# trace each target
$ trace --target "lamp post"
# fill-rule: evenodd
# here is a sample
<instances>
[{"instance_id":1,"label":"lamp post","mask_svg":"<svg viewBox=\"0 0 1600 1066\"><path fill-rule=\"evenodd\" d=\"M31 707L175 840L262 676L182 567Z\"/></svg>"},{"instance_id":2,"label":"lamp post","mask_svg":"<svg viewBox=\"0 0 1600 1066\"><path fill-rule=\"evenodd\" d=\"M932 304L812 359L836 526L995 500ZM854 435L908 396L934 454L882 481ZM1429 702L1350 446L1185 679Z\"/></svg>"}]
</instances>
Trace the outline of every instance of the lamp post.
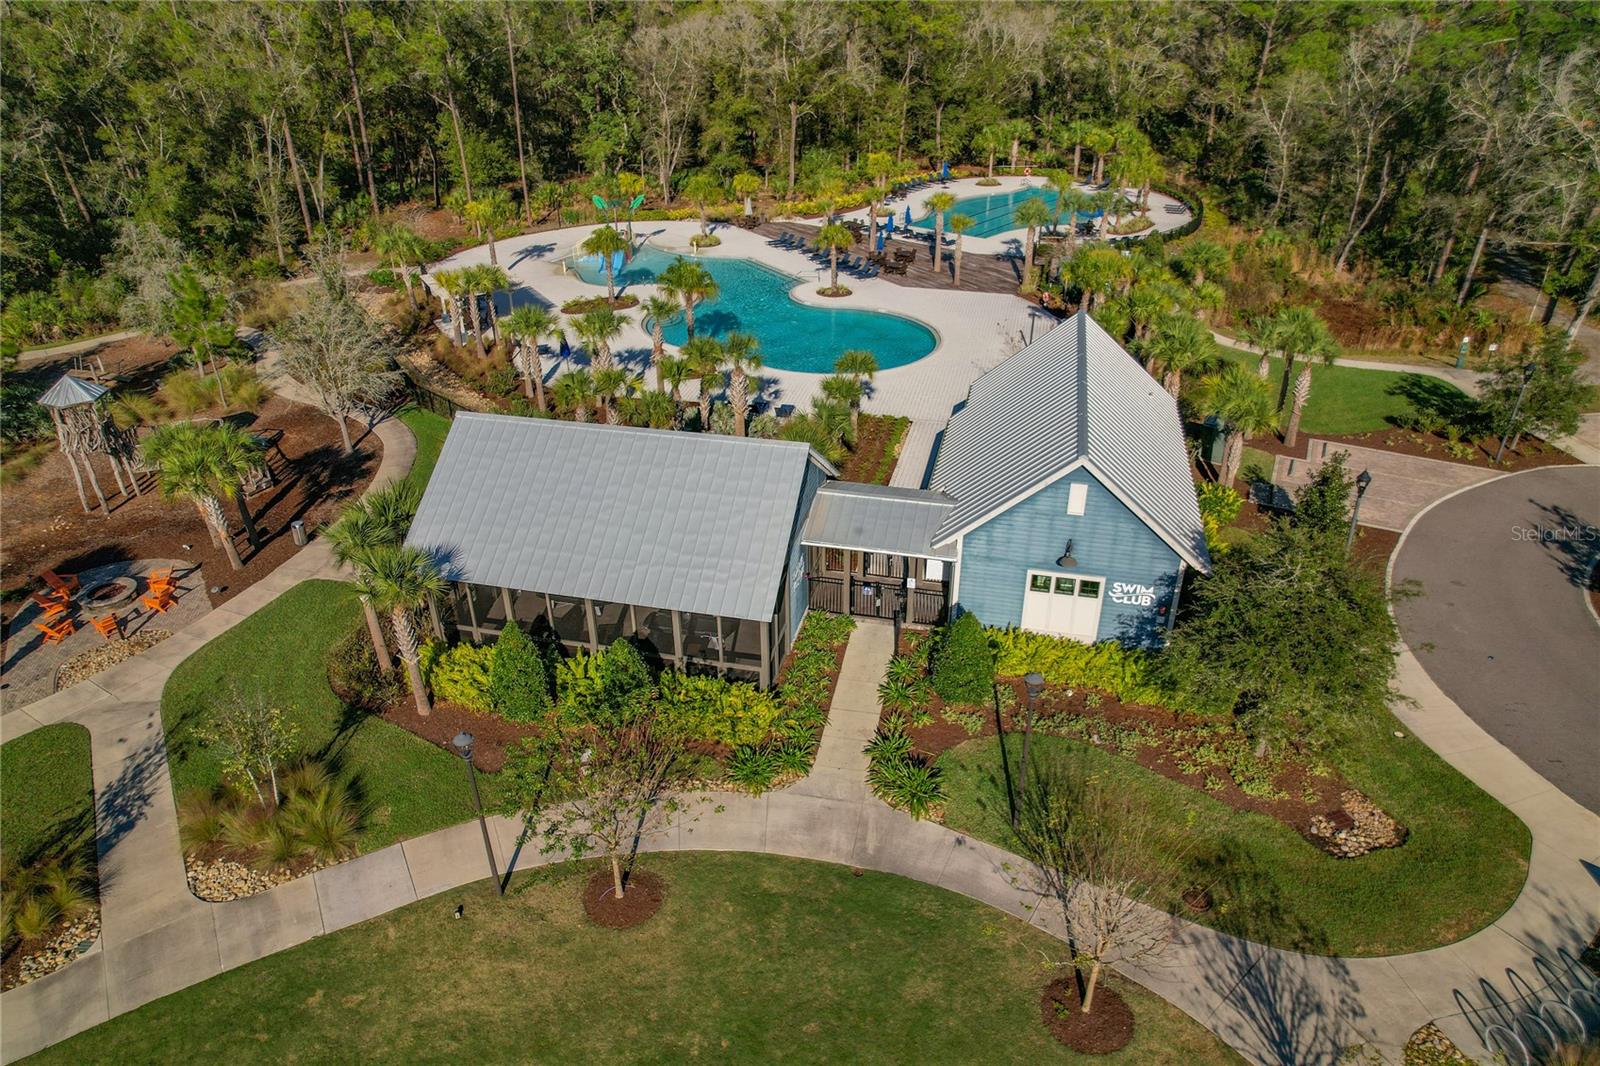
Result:
<instances>
[{"instance_id":1,"label":"lamp post","mask_svg":"<svg viewBox=\"0 0 1600 1066\"><path fill-rule=\"evenodd\" d=\"M1369 470L1364 469L1355 479L1356 497L1352 512L1346 546L1347 553L1351 550L1356 534L1357 521L1362 500L1373 479Z\"/></svg>"},{"instance_id":2,"label":"lamp post","mask_svg":"<svg viewBox=\"0 0 1600 1066\"><path fill-rule=\"evenodd\" d=\"M1034 724L1036 701L1042 693L1045 683L1043 676L1036 672L1030 672L1023 678L1026 691L1026 710L1024 740L1019 771L1018 797L1025 797L1025 792L1032 732ZM1012 824L1015 829L1018 813L1018 803L1015 799L1012 804Z\"/></svg>"},{"instance_id":3,"label":"lamp post","mask_svg":"<svg viewBox=\"0 0 1600 1066\"><path fill-rule=\"evenodd\" d=\"M461 732L453 738L452 745L465 762L474 806L482 835L487 861L499 895L503 897L505 889L497 867L483 810L474 768L471 760L475 738L471 733Z\"/></svg>"},{"instance_id":4,"label":"lamp post","mask_svg":"<svg viewBox=\"0 0 1600 1066\"><path fill-rule=\"evenodd\" d=\"M1471 336L1463 336L1460 343L1455 364L1455 368L1460 369L1464 368L1466 357L1470 348Z\"/></svg>"},{"instance_id":5,"label":"lamp post","mask_svg":"<svg viewBox=\"0 0 1600 1066\"><path fill-rule=\"evenodd\" d=\"M1515 429L1520 412L1520 406L1524 398L1528 386L1537 369L1537 364L1529 363L1522 367L1523 377L1509 422L1503 434L1493 461L1499 463L1507 446L1507 442Z\"/></svg>"}]
</instances>

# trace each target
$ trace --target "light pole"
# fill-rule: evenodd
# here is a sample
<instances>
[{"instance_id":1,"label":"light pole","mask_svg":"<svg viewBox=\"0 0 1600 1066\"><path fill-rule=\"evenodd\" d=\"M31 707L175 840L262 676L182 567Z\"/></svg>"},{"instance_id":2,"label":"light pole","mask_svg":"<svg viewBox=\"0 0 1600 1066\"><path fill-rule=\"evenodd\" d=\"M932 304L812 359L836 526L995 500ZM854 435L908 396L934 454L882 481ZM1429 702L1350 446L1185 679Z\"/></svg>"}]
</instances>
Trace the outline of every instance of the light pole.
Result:
<instances>
[{"instance_id":1,"label":"light pole","mask_svg":"<svg viewBox=\"0 0 1600 1066\"><path fill-rule=\"evenodd\" d=\"M505 890L497 867L483 810L474 768L471 759L473 751L474 735L462 731L453 738L452 745L465 762L474 806L482 835L487 861L499 895L503 897Z\"/></svg>"},{"instance_id":2,"label":"light pole","mask_svg":"<svg viewBox=\"0 0 1600 1066\"><path fill-rule=\"evenodd\" d=\"M1465 367L1465 360L1470 347L1471 340L1471 336L1463 336L1460 343L1454 368L1461 369Z\"/></svg>"},{"instance_id":3,"label":"light pole","mask_svg":"<svg viewBox=\"0 0 1600 1066\"><path fill-rule=\"evenodd\" d=\"M1499 463L1506 448L1507 443L1515 428L1527 387L1537 369L1537 364L1529 363L1522 367L1523 377L1512 412L1510 420L1503 434L1493 461Z\"/></svg>"},{"instance_id":4,"label":"light pole","mask_svg":"<svg viewBox=\"0 0 1600 1066\"><path fill-rule=\"evenodd\" d=\"M1046 681L1038 672L1030 672L1023 677L1026 693L1026 708L1024 740L1019 773L1018 797L1025 797L1025 792L1032 732L1034 727L1036 701L1042 692ZM1014 829L1017 822L1018 802L1014 801L1012 805L1012 822Z\"/></svg>"},{"instance_id":5,"label":"light pole","mask_svg":"<svg viewBox=\"0 0 1600 1066\"><path fill-rule=\"evenodd\" d=\"M1356 497L1352 512L1346 546L1347 553L1351 550L1356 535L1357 521L1362 500L1373 479L1369 470L1364 469L1355 479Z\"/></svg>"}]
</instances>

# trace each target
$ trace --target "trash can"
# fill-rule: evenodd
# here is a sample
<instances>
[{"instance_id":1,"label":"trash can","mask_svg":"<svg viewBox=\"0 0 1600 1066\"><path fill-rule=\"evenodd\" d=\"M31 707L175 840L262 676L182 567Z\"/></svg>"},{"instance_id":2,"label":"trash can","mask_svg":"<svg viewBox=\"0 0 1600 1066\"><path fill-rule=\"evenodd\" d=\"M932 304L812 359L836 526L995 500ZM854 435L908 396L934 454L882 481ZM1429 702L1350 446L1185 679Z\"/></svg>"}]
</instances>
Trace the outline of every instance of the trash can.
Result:
<instances>
[{"instance_id":1,"label":"trash can","mask_svg":"<svg viewBox=\"0 0 1600 1066\"><path fill-rule=\"evenodd\" d=\"M304 521L300 520L294 520L290 526L294 544L299 547L305 547L308 543L308 535L306 530Z\"/></svg>"}]
</instances>

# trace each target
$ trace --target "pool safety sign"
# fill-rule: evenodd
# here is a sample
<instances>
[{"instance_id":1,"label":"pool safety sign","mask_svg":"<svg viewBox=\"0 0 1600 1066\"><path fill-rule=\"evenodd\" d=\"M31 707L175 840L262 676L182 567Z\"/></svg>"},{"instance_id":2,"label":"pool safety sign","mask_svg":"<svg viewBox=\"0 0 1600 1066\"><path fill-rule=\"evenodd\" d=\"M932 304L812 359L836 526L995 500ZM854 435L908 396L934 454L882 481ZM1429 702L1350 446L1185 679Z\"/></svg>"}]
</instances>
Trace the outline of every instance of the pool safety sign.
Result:
<instances>
[{"instance_id":1,"label":"pool safety sign","mask_svg":"<svg viewBox=\"0 0 1600 1066\"><path fill-rule=\"evenodd\" d=\"M1108 595L1111 601L1119 604L1140 607L1151 607L1155 605L1156 591L1154 586L1128 582L1113 582Z\"/></svg>"}]
</instances>

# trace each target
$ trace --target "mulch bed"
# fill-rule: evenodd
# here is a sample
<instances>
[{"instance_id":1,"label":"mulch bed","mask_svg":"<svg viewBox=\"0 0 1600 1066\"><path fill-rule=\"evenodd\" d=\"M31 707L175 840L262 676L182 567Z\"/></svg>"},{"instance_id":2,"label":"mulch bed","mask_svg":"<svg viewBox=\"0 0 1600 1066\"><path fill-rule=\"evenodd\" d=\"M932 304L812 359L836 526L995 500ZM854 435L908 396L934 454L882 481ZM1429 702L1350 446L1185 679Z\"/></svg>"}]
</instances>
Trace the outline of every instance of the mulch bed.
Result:
<instances>
[{"instance_id":1,"label":"mulch bed","mask_svg":"<svg viewBox=\"0 0 1600 1066\"><path fill-rule=\"evenodd\" d=\"M385 708L379 714L384 720L426 740L453 754L457 754L450 741L458 734L464 732L474 735L473 763L480 770L491 774L503 768L508 750L520 739L539 735L537 726L510 721L497 715L483 714L451 702L434 701L431 715L425 717L418 714L414 703L408 696L405 700Z\"/></svg>"},{"instance_id":2,"label":"mulch bed","mask_svg":"<svg viewBox=\"0 0 1600 1066\"><path fill-rule=\"evenodd\" d=\"M1339 444L1369 448L1499 471L1513 471L1560 465L1574 465L1580 462L1576 458L1535 437L1525 436L1516 450L1508 447L1500 465L1491 462L1499 444L1499 437L1488 437L1472 442L1474 449L1471 458L1457 459L1446 452L1445 446L1449 441L1441 434L1427 434L1415 430L1395 428L1358 434L1337 435L1302 433L1294 446L1286 446L1275 434L1248 441L1248 446L1272 454L1304 459L1309 440L1313 438Z\"/></svg>"},{"instance_id":3,"label":"mulch bed","mask_svg":"<svg viewBox=\"0 0 1600 1066\"><path fill-rule=\"evenodd\" d=\"M1188 751L1181 734L1170 746L1162 742L1172 731L1192 728L1168 709L1121 702L1110 694L1086 689L1071 691L1048 687L1037 704L1035 730L1042 735L1065 736L1090 744L1207 795L1236 810L1264 814L1292 828L1319 849L1330 851L1327 841L1313 833L1313 820L1320 816L1344 824L1345 793L1357 791L1336 772L1313 774L1308 763L1288 758L1272 780L1276 797L1247 795L1225 769L1217 766L1206 772L1187 773L1178 766L1178 757ZM998 684L1009 689L1014 696L999 716L992 707L981 714L981 729L971 733L953 715L979 711L975 708L950 708L934 693L923 706L935 716L932 724L907 728L916 753L931 761L947 750L975 739L1022 732L1025 726L1026 690L1019 678L1000 678ZM1156 742L1139 744L1131 751L1120 749L1116 741L1138 728L1152 733ZM883 711L880 721L887 721L891 712ZM1098 706L1088 705L1098 696Z\"/></svg>"},{"instance_id":4,"label":"mulch bed","mask_svg":"<svg viewBox=\"0 0 1600 1066\"><path fill-rule=\"evenodd\" d=\"M213 607L234 597L297 552L288 526L298 518L310 529L333 519L344 505L363 491L377 469L382 448L374 434L362 438L354 455L344 456L334 421L315 410L274 396L256 415L235 416L256 433L282 430L272 462L277 484L247 500L264 543L253 551L241 530L236 505L224 503L245 568L234 572L221 549L212 545L204 524L192 504L161 498L152 474L143 475L141 497L113 495L116 487L104 462L97 469L111 509L110 516L82 511L65 458L56 450L17 483L6 486L0 555L7 590L26 584L45 568L72 574L105 564L148 558L181 559L200 566ZM8 621L27 600L20 597L5 606ZM143 347L146 357L160 356L161 348ZM108 371L117 354L107 356Z\"/></svg>"},{"instance_id":5,"label":"mulch bed","mask_svg":"<svg viewBox=\"0 0 1600 1066\"><path fill-rule=\"evenodd\" d=\"M1081 1010L1076 978L1070 974L1051 981L1040 995L1041 1021L1057 1040L1075 1051L1086 1054L1104 1054L1119 1050L1130 1042L1134 1028L1132 1011L1124 999L1102 980L1095 990L1092 1011L1086 1014Z\"/></svg>"},{"instance_id":6,"label":"mulch bed","mask_svg":"<svg viewBox=\"0 0 1600 1066\"><path fill-rule=\"evenodd\" d=\"M899 449L909 424L906 419L864 414L860 417L856 444L840 468L840 480L860 483L888 485L897 464Z\"/></svg>"},{"instance_id":7,"label":"mulch bed","mask_svg":"<svg viewBox=\"0 0 1600 1066\"><path fill-rule=\"evenodd\" d=\"M651 872L637 869L624 873L624 895L620 900L615 897L610 864L608 860L588 881L582 893L582 901L586 915L596 924L610 929L626 929L643 923L659 911L666 897L667 885L663 879Z\"/></svg>"}]
</instances>

